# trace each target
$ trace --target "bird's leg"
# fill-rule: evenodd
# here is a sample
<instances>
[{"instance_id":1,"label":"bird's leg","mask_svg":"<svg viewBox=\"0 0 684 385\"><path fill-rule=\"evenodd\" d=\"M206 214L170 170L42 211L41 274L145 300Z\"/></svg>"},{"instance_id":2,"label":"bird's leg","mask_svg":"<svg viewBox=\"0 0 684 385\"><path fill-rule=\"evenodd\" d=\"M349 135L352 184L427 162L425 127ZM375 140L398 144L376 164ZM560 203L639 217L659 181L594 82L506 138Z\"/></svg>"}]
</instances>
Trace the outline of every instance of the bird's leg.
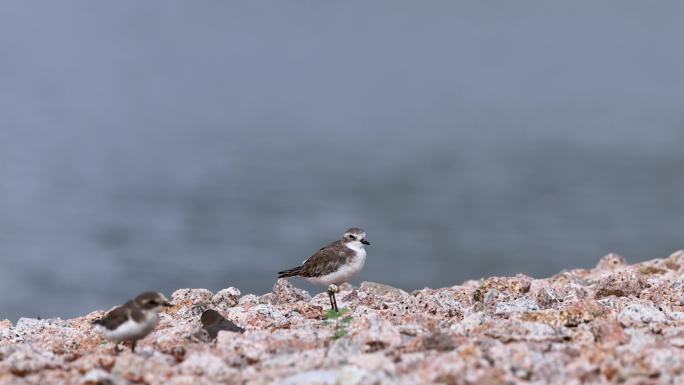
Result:
<instances>
[{"instance_id":1,"label":"bird's leg","mask_svg":"<svg viewBox=\"0 0 684 385\"><path fill-rule=\"evenodd\" d=\"M338 286L334 284L330 284L328 287L328 292L331 304L332 309L336 312L339 312L338 307L336 302L335 293L339 292L339 290Z\"/></svg>"},{"instance_id":2,"label":"bird's leg","mask_svg":"<svg viewBox=\"0 0 684 385\"><path fill-rule=\"evenodd\" d=\"M130 345L131 351L132 352L136 351L135 350L135 349L137 342L138 341L134 340L132 341L131 342L131 347Z\"/></svg>"},{"instance_id":3,"label":"bird's leg","mask_svg":"<svg viewBox=\"0 0 684 385\"><path fill-rule=\"evenodd\" d=\"M336 300L334 292L328 291L331 307L335 312L337 312L339 311L336 303Z\"/></svg>"}]
</instances>

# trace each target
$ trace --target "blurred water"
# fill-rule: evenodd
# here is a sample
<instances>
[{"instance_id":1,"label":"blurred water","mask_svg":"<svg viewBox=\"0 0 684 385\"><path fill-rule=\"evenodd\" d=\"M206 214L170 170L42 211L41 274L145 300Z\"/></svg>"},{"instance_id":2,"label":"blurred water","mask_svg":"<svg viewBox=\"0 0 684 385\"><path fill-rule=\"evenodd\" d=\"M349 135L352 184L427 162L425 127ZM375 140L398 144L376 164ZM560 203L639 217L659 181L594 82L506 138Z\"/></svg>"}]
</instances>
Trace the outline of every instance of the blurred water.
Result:
<instances>
[{"instance_id":1,"label":"blurred water","mask_svg":"<svg viewBox=\"0 0 684 385\"><path fill-rule=\"evenodd\" d=\"M71 316L109 307L149 288L169 293L183 287L221 288L235 285L245 292L267 292L273 284L276 270L293 266L352 225L365 228L372 243L366 267L355 282L374 280L408 289L445 286L485 276L519 273L543 277L565 268L590 267L606 252L620 252L633 261L662 256L683 246L684 136L684 52L678 47L684 28L677 17L684 9L681 3L575 2L571 5L536 3L445 3L419 8L408 3L303 4L187 4L180 2L42 4L4 4L0 21L0 318Z\"/></svg>"}]
</instances>

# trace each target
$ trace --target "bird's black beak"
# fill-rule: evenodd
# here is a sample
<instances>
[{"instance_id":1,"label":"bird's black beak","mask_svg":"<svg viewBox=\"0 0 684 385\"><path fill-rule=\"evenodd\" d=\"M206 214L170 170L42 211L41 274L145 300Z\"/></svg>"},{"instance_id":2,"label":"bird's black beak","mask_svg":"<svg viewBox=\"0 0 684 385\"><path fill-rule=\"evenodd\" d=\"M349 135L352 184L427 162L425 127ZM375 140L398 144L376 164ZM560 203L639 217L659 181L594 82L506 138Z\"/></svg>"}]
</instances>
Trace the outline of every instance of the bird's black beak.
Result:
<instances>
[{"instance_id":1,"label":"bird's black beak","mask_svg":"<svg viewBox=\"0 0 684 385\"><path fill-rule=\"evenodd\" d=\"M365 239L361 239L363 240L359 241L363 244L367 245L371 245L371 243Z\"/></svg>"},{"instance_id":2,"label":"bird's black beak","mask_svg":"<svg viewBox=\"0 0 684 385\"><path fill-rule=\"evenodd\" d=\"M168 307L172 307L175 306L171 303L167 301L163 301L165 302L162 302L162 306Z\"/></svg>"}]
</instances>

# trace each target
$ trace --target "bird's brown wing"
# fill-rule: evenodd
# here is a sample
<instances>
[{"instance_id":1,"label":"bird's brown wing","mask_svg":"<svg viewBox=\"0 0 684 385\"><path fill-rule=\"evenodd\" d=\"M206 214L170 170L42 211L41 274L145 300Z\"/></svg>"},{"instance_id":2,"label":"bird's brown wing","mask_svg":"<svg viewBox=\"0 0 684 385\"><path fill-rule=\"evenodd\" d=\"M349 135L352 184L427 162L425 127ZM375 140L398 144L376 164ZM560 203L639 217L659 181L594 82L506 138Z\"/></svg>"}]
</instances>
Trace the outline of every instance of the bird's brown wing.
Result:
<instances>
[{"instance_id":1,"label":"bird's brown wing","mask_svg":"<svg viewBox=\"0 0 684 385\"><path fill-rule=\"evenodd\" d=\"M302 266L298 269L298 275L302 277L316 277L326 275L337 271L340 267L346 263L348 257L349 249L340 241L336 241L322 248L305 261Z\"/></svg>"},{"instance_id":2,"label":"bird's brown wing","mask_svg":"<svg viewBox=\"0 0 684 385\"><path fill-rule=\"evenodd\" d=\"M101 319L94 322L96 324L104 326L107 330L113 330L122 324L126 322L129 318L130 307L131 303L129 302L121 306L114 308Z\"/></svg>"}]
</instances>

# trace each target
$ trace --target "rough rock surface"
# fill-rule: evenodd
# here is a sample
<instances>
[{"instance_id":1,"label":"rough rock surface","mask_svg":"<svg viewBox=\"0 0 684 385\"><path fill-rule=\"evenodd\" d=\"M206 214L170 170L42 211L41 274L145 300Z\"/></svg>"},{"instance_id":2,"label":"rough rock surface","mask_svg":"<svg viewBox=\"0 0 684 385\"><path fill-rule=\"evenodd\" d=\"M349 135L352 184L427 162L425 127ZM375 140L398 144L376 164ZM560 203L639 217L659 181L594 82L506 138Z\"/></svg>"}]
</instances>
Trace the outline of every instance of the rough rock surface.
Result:
<instances>
[{"instance_id":1,"label":"rough rock surface","mask_svg":"<svg viewBox=\"0 0 684 385\"><path fill-rule=\"evenodd\" d=\"M534 279L524 275L490 278L441 289L423 289L411 293L381 284L365 282L357 288L342 284L337 303L351 310L337 319L325 319L329 299L324 292L313 297L283 280L276 281L273 292L262 296L242 295L237 288L227 288L215 294L203 289L181 289L172 294L175 306L162 313L160 323L154 332L138 343L138 351L116 353L113 345L91 328L90 322L103 314L102 310L74 319L21 319L14 325L6 320L0 321L0 384L298 384L486 384L684 384L684 250L667 257L629 266L622 257L612 254L603 258L594 269L566 271L547 279ZM201 312L212 307L247 330L242 334L221 331L213 342L196 338Z\"/></svg>"}]
</instances>

